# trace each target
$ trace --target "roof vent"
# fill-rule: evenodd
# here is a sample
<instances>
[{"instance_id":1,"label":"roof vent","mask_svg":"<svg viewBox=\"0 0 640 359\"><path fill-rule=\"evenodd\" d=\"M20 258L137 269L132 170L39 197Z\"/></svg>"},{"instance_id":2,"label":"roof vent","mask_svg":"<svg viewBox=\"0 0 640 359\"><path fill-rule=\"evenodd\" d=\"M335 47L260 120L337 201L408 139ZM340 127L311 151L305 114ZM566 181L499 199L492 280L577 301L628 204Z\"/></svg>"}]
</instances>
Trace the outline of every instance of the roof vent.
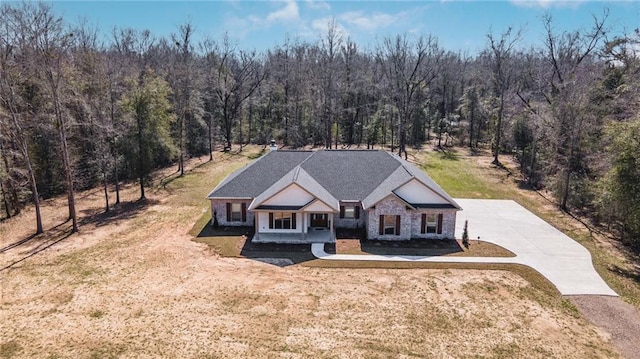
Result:
<instances>
[{"instance_id":1,"label":"roof vent","mask_svg":"<svg viewBox=\"0 0 640 359\"><path fill-rule=\"evenodd\" d=\"M271 140L270 142L270 146L269 147L270 151L276 151L277 149L276 141L275 140Z\"/></svg>"}]
</instances>

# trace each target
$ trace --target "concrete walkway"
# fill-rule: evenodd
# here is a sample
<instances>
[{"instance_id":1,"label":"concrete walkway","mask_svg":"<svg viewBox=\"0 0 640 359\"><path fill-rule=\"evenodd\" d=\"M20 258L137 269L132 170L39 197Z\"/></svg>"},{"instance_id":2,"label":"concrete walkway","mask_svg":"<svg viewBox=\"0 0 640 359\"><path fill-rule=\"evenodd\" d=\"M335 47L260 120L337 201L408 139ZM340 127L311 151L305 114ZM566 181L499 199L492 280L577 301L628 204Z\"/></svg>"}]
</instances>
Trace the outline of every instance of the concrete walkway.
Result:
<instances>
[{"instance_id":1,"label":"concrete walkway","mask_svg":"<svg viewBox=\"0 0 640 359\"><path fill-rule=\"evenodd\" d=\"M604 281L593 268L590 254L585 248L512 200L494 200L454 199L465 209L457 214L456 237L461 238L465 220L467 220L470 239L480 238L484 241L499 245L515 253L517 257L457 257L435 256L430 257L408 256L360 255L327 254L322 243L312 244L312 252L318 259L331 260L397 261L467 263L510 263L527 265L538 271L556 286L562 295L601 295L618 296Z\"/></svg>"}]
</instances>

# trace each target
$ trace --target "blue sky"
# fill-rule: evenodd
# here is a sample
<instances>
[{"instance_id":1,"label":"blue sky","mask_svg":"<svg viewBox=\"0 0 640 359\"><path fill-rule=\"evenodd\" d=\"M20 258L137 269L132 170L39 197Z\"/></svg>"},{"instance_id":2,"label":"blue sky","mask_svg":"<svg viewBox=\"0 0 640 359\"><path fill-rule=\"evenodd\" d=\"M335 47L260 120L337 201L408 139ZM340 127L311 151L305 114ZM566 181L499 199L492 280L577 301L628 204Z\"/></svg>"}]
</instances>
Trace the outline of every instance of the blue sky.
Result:
<instances>
[{"instance_id":1,"label":"blue sky","mask_svg":"<svg viewBox=\"0 0 640 359\"><path fill-rule=\"evenodd\" d=\"M330 19L334 18L344 37L349 36L363 48L373 49L378 39L399 34L430 34L436 36L443 47L448 50L475 53L486 45L486 34L491 29L498 34L510 26L524 29L523 46L540 45L543 31L541 17L547 11L552 14L557 30L587 29L593 22L592 14L600 15L605 7L609 9L609 33L631 32L640 26L640 1L611 2L581 1L524 0L500 1L334 1L312 0L260 1L229 0L229 1L56 1L50 2L55 11L71 23L83 18L96 25L106 37L114 26L150 30L157 36L165 36L176 32L179 25L189 20L196 28L196 40L209 36L218 40L225 31L241 48L262 50L283 44L286 37L315 42L325 31Z\"/></svg>"}]
</instances>

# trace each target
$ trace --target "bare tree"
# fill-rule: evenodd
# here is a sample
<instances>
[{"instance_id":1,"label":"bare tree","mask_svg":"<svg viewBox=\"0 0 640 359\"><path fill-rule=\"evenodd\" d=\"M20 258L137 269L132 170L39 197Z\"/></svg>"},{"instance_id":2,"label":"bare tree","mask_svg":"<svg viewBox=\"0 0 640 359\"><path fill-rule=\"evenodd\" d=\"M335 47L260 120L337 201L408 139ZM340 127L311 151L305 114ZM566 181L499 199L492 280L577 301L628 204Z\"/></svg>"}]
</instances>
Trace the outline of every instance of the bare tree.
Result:
<instances>
[{"instance_id":1,"label":"bare tree","mask_svg":"<svg viewBox=\"0 0 640 359\"><path fill-rule=\"evenodd\" d=\"M227 149L230 149L233 141L232 132L243 104L256 90L268 74L262 68L258 55L255 51L249 52L238 50L236 45L233 45L226 34L219 45L210 41L205 45L209 50L208 55L213 63L215 81L213 93L221 108L221 120Z\"/></svg>"},{"instance_id":2,"label":"bare tree","mask_svg":"<svg viewBox=\"0 0 640 359\"><path fill-rule=\"evenodd\" d=\"M331 148L332 144L332 137L335 137L335 146L336 150L338 145L339 130L339 126L335 126L336 132L335 136L332 133L333 128L336 121L336 99L338 98L336 82L337 81L336 66L340 48L342 44L342 37L335 19L331 19L327 25L327 31L321 39L320 43L322 56L320 66L323 76L323 113L325 144L325 148Z\"/></svg>"},{"instance_id":3,"label":"bare tree","mask_svg":"<svg viewBox=\"0 0 640 359\"><path fill-rule=\"evenodd\" d=\"M550 69L547 82L542 93L551 111L556 141L554 146L556 151L554 163L557 168L558 190L560 201L560 207L564 210L568 210L568 201L571 190L571 183L575 174L583 169L584 153L581 143L585 136L588 124L592 119L589 109L589 88L594 72L589 68L593 61L592 55L605 35L605 22L609 13L605 11L601 19L594 16L594 26L589 32L564 32L559 34L554 31L552 18L549 13L544 17L545 37L545 58Z\"/></svg>"},{"instance_id":4,"label":"bare tree","mask_svg":"<svg viewBox=\"0 0 640 359\"><path fill-rule=\"evenodd\" d=\"M27 171L27 176L35 209L36 219L36 234L42 233L43 229L38 188L36 181L24 124L35 115L28 110L29 106L19 94L19 88L32 77L32 72L26 67L30 53L27 48L32 44L28 43L27 29L22 22L24 8L13 8L3 3L0 7L0 17L4 19L1 23L0 32L0 104L5 111L0 111L0 121L2 133L8 135L16 144ZM9 165L5 148L2 152L4 165L8 171Z\"/></svg>"},{"instance_id":5,"label":"bare tree","mask_svg":"<svg viewBox=\"0 0 640 359\"><path fill-rule=\"evenodd\" d=\"M489 65L491 69L493 90L497 103L493 135L492 148L494 158L492 164L500 165L499 156L502 143L503 127L503 120L505 105L505 100L512 81L514 70L511 64L511 59L515 47L521 37L521 29L512 35L512 29L510 26L505 32L500 35L499 39L494 36L491 31L487 36L489 43L488 45Z\"/></svg>"},{"instance_id":6,"label":"bare tree","mask_svg":"<svg viewBox=\"0 0 640 359\"><path fill-rule=\"evenodd\" d=\"M436 38L429 36L425 37L421 36L413 43L408 39L407 34L393 38L385 38L381 46L377 49L376 58L389 87L389 96L399 112L398 143L398 154L407 157L406 145L407 125L410 118L417 108L416 99L419 90L427 88L437 77L442 51L438 46Z\"/></svg>"},{"instance_id":7,"label":"bare tree","mask_svg":"<svg viewBox=\"0 0 640 359\"><path fill-rule=\"evenodd\" d=\"M191 44L194 31L193 25L189 22L179 26L179 35L172 35L172 40L175 44L177 49L178 57L174 66L176 74L174 94L176 95L176 100L178 117L179 139L179 157L178 170L181 176L184 174L184 161L186 149L187 122L187 118L192 116L192 44Z\"/></svg>"}]
</instances>

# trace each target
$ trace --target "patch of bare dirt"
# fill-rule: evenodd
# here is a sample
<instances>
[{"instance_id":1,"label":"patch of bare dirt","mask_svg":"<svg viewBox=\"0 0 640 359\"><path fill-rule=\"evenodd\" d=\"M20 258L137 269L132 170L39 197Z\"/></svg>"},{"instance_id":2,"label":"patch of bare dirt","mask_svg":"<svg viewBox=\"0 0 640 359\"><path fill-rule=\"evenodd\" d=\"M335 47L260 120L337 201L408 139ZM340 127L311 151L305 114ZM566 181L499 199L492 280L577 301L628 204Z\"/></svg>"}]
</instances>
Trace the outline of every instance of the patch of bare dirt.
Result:
<instances>
[{"instance_id":1,"label":"patch of bare dirt","mask_svg":"<svg viewBox=\"0 0 640 359\"><path fill-rule=\"evenodd\" d=\"M221 258L203 244L195 243L187 233L201 214L202 207L183 204L179 194L160 191L152 194L148 202L113 221L90 221L76 234L0 272L0 350L19 358L48 357L136 357L140 358L263 357L305 358L310 357L439 357L614 358L618 356L605 332L564 310L539 300L542 294L517 275L502 271L421 269L346 269L312 268L299 265L279 266L256 260ZM18 218L0 224L3 246L25 237L29 231ZM1 264L14 263L41 245L36 240L0 253ZM55 203L46 208L48 229L64 220L64 202ZM100 208L100 193L96 192L79 201L82 210ZM135 186L124 195L133 200L136 196Z\"/></svg>"},{"instance_id":2,"label":"patch of bare dirt","mask_svg":"<svg viewBox=\"0 0 640 359\"><path fill-rule=\"evenodd\" d=\"M580 311L589 321L605 330L610 334L612 341L627 359L640 359L640 316L636 308L618 297L600 296L570 296L571 301L578 307Z\"/></svg>"}]
</instances>

